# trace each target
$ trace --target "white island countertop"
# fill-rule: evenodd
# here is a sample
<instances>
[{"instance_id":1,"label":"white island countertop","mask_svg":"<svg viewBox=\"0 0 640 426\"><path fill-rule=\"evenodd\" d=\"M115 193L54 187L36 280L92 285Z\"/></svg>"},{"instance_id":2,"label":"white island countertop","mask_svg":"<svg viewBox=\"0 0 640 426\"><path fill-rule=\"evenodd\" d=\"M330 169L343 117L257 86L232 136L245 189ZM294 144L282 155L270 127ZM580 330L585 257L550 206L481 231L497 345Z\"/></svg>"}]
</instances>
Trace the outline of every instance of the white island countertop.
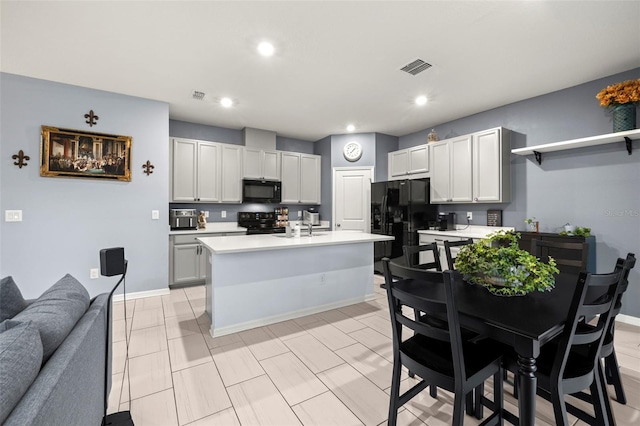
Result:
<instances>
[{"instance_id":1,"label":"white island countertop","mask_svg":"<svg viewBox=\"0 0 640 426\"><path fill-rule=\"evenodd\" d=\"M292 249L333 245L360 243L383 241L392 241L394 237L383 235L372 234L355 231L320 231L316 234L310 237L305 235L307 230L303 229L301 237L285 237L284 234L263 234L257 235L206 237L198 238L206 247L216 254L238 253L271 250Z\"/></svg>"}]
</instances>

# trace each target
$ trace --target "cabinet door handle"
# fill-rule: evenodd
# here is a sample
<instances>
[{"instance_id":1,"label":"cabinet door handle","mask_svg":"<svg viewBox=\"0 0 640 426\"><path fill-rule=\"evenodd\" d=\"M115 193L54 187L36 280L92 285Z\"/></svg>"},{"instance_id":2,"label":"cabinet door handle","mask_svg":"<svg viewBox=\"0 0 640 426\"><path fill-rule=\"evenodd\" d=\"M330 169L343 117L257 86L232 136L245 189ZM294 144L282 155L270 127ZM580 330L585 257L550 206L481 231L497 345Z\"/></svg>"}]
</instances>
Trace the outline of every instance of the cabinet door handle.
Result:
<instances>
[{"instance_id":1,"label":"cabinet door handle","mask_svg":"<svg viewBox=\"0 0 640 426\"><path fill-rule=\"evenodd\" d=\"M478 198L476 197L473 199L476 201L478 201Z\"/></svg>"}]
</instances>

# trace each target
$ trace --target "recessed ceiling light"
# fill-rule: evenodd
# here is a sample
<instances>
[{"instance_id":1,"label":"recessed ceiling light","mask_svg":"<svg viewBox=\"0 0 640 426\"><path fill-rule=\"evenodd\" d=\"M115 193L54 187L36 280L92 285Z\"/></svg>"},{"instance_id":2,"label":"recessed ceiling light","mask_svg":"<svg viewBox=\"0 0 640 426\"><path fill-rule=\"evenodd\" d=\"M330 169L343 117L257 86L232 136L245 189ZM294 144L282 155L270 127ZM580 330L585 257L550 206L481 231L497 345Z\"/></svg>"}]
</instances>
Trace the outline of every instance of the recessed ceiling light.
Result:
<instances>
[{"instance_id":1,"label":"recessed ceiling light","mask_svg":"<svg viewBox=\"0 0 640 426\"><path fill-rule=\"evenodd\" d=\"M353 124L349 124L348 126L347 124L346 130L349 132L353 132L355 130L355 126Z\"/></svg>"},{"instance_id":2,"label":"recessed ceiling light","mask_svg":"<svg viewBox=\"0 0 640 426\"><path fill-rule=\"evenodd\" d=\"M421 106L426 104L427 102L427 97L422 95L415 98L415 104Z\"/></svg>"},{"instance_id":3,"label":"recessed ceiling light","mask_svg":"<svg viewBox=\"0 0 640 426\"><path fill-rule=\"evenodd\" d=\"M274 53L274 47L271 43L267 42L262 42L257 46L258 52L263 56L267 56L265 57L272 56Z\"/></svg>"},{"instance_id":4,"label":"recessed ceiling light","mask_svg":"<svg viewBox=\"0 0 640 426\"><path fill-rule=\"evenodd\" d=\"M233 104L233 100L227 97L225 97L220 100L220 103L223 107L228 108L232 106Z\"/></svg>"}]
</instances>

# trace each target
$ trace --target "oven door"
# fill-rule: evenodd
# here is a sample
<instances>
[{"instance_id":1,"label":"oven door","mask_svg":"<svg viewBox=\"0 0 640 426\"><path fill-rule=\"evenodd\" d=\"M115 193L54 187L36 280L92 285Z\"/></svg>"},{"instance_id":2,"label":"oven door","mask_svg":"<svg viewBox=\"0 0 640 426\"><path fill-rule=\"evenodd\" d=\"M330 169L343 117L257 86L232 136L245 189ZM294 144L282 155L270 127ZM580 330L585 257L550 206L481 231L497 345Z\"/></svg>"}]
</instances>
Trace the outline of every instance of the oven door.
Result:
<instances>
[{"instance_id":1,"label":"oven door","mask_svg":"<svg viewBox=\"0 0 640 426\"><path fill-rule=\"evenodd\" d=\"M276 181L256 180L251 180L245 179L243 182L243 202L264 203L281 203L281 183Z\"/></svg>"}]
</instances>

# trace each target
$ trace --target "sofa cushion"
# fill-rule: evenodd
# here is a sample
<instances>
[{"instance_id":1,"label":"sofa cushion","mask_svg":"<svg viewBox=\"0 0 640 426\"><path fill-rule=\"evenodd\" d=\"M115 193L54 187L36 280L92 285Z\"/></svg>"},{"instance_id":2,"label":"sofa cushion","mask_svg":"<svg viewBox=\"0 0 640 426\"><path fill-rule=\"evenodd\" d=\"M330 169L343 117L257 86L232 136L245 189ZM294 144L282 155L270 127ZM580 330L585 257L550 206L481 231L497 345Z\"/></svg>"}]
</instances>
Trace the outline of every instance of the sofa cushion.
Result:
<instances>
[{"instance_id":1,"label":"sofa cushion","mask_svg":"<svg viewBox=\"0 0 640 426\"><path fill-rule=\"evenodd\" d=\"M3 278L0 282L0 322L4 321L13 317L27 307L27 304L15 282L11 276Z\"/></svg>"},{"instance_id":2,"label":"sofa cushion","mask_svg":"<svg viewBox=\"0 0 640 426\"><path fill-rule=\"evenodd\" d=\"M37 376L42 364L43 349L38 329L30 322L20 322L13 320L6 320L0 324L0 424L3 423Z\"/></svg>"},{"instance_id":3,"label":"sofa cushion","mask_svg":"<svg viewBox=\"0 0 640 426\"><path fill-rule=\"evenodd\" d=\"M39 331L43 348L43 363L47 361L70 332L89 307L90 302L88 291L72 276L67 274L22 311L12 319L23 322L32 321Z\"/></svg>"}]
</instances>

